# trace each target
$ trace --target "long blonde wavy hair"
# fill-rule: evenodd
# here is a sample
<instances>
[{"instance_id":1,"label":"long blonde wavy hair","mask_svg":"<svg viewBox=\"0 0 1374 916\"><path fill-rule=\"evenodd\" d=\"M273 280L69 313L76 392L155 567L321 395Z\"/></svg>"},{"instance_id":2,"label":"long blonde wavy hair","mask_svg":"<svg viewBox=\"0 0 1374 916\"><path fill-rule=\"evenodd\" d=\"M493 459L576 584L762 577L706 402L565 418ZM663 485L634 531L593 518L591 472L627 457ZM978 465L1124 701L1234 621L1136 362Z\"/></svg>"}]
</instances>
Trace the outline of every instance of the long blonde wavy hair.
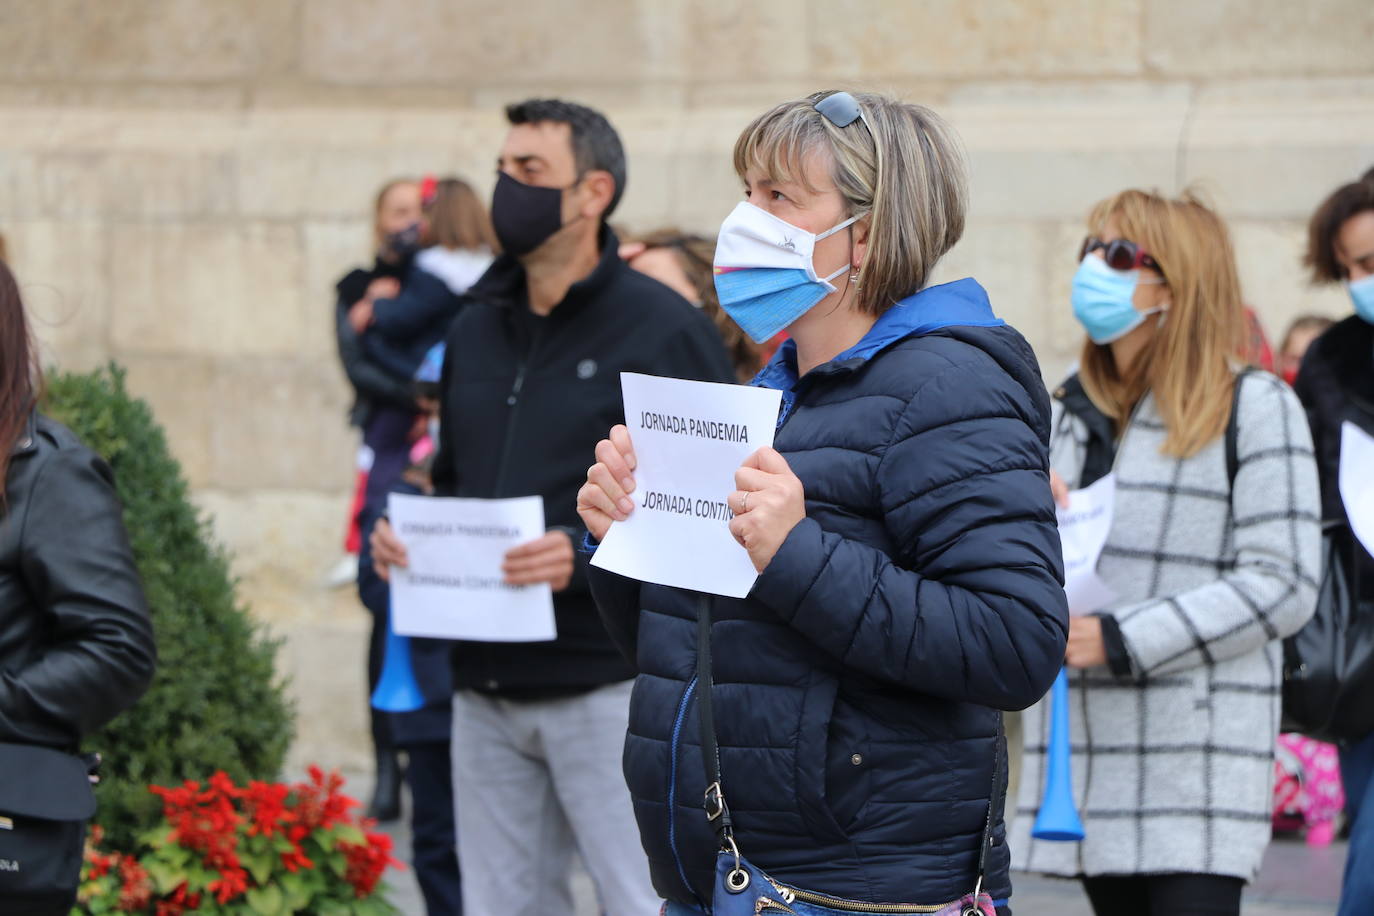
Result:
<instances>
[{"instance_id":1,"label":"long blonde wavy hair","mask_svg":"<svg viewBox=\"0 0 1374 916\"><path fill-rule=\"evenodd\" d=\"M1122 235L1153 255L1168 287L1170 305L1159 328L1126 371L1116 365L1110 346L1085 341L1080 360L1080 378L1089 397L1115 424L1118 435L1124 430L1131 412L1147 392L1153 392L1168 434L1162 452L1175 457L1190 457L1223 434L1229 420L1234 382L1232 361L1243 340L1245 322L1235 256L1227 227L1221 218L1191 191L1176 199L1138 190L1127 190L1095 205L1088 219L1089 232L1100 236L1112 220Z\"/></svg>"}]
</instances>

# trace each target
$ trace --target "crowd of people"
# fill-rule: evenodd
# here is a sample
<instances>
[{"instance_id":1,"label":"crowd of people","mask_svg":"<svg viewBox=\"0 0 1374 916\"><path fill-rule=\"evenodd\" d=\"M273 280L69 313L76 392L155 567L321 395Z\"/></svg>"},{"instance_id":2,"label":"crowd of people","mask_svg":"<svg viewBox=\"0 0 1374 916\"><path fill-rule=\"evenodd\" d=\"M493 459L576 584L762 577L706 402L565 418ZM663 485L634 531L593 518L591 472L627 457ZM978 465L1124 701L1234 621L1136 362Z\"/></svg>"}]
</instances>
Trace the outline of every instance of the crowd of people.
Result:
<instances>
[{"instance_id":1,"label":"crowd of people","mask_svg":"<svg viewBox=\"0 0 1374 916\"><path fill-rule=\"evenodd\" d=\"M1299 318L1272 353L1243 299L1227 224L1201 198L1122 189L1091 208L1068 303L1085 334L1073 372L1047 388L1033 350L972 278L932 285L936 264L964 236L969 183L958 137L934 111L887 95L828 91L774 105L742 128L732 158L744 194L713 239L667 228L635 235L611 228L629 172L620 137L601 113L566 100L534 99L510 105L490 212L459 177L389 181L375 197L373 264L346 274L334 290L337 340L362 444L347 537L361 600L374 618L367 675L378 684L390 625L390 584L410 557L387 516L388 496L541 497L548 531L504 555L505 583L551 587L557 638L535 642L411 640L411 665L424 700L410 713L373 713L376 818L399 817L402 781L410 786L414 868L430 914L572 914L572 860L586 866L604 916L891 913L1009 916L1015 871L1079 880L1097 914L1236 914L1277 822L1329 843L1342 811L1351 837L1340 914L1358 914L1374 892L1374 718L1350 713L1374 696L1374 672L1345 669L1340 724L1284 737L1286 640L1340 601L1350 622L1374 614L1373 520L1352 514L1351 437L1374 434L1374 171L1335 190L1313 213L1305 258L1315 283L1346 285L1355 315ZM19 744L63 752L136 698L152 672L154 646L106 467L37 410L32 351L15 278L0 262L0 530L6 635L0 642L0 754ZM635 512L637 457L621 406L621 372L775 388L782 397L773 446L757 450L736 471L729 529L759 576L740 599L637 581L590 564L610 528ZM1115 490L1110 528L1094 569L1104 591L1092 608L1069 610L1058 512L1108 476ZM1050 840L1034 828L1052 766L1049 687L1068 670L1069 755L1081 840ZM1015 816L1004 817L1010 761L1003 713L1024 710ZM50 895L24 912L63 912Z\"/></svg>"}]
</instances>

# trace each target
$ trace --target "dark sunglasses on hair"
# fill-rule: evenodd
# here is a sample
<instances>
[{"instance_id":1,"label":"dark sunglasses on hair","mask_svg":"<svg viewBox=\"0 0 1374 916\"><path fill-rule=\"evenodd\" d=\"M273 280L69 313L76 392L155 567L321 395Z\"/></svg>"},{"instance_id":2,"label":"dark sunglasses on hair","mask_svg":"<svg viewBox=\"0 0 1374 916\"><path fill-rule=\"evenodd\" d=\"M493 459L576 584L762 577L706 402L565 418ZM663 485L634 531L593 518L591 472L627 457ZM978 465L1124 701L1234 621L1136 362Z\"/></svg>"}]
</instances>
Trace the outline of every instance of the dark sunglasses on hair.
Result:
<instances>
[{"instance_id":1,"label":"dark sunglasses on hair","mask_svg":"<svg viewBox=\"0 0 1374 916\"><path fill-rule=\"evenodd\" d=\"M1084 240L1079 256L1079 261L1098 250L1103 250L1105 263L1114 270L1125 271L1146 267L1163 274L1156 260L1132 241L1121 239L1105 242L1096 237L1090 236Z\"/></svg>"},{"instance_id":2,"label":"dark sunglasses on hair","mask_svg":"<svg viewBox=\"0 0 1374 916\"><path fill-rule=\"evenodd\" d=\"M812 102L816 111L826 118L834 125L839 128L847 127L855 121L863 118L863 114L859 104L849 92L839 91Z\"/></svg>"}]
</instances>

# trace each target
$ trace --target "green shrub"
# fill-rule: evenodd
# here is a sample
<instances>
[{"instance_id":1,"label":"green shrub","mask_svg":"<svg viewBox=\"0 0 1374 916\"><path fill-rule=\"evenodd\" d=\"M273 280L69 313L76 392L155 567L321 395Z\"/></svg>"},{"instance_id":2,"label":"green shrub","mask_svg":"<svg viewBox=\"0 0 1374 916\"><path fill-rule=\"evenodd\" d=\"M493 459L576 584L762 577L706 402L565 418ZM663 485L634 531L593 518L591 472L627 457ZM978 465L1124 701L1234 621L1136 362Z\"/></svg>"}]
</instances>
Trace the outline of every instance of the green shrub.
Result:
<instances>
[{"instance_id":1,"label":"green shrub","mask_svg":"<svg viewBox=\"0 0 1374 916\"><path fill-rule=\"evenodd\" d=\"M237 781L277 778L293 732L293 715L273 666L278 643L268 638L236 599L226 551L212 542L208 525L191 504L185 479L146 403L127 394L123 370L112 364L107 370L89 374L50 373L42 411L68 427L113 467L131 541L150 607L158 651L157 672L151 687L139 703L88 740L85 749L104 755L97 819L105 829L107 848L133 853L137 836L160 823L161 803L148 790L149 784L174 785L185 779L203 780L220 768Z\"/></svg>"}]
</instances>

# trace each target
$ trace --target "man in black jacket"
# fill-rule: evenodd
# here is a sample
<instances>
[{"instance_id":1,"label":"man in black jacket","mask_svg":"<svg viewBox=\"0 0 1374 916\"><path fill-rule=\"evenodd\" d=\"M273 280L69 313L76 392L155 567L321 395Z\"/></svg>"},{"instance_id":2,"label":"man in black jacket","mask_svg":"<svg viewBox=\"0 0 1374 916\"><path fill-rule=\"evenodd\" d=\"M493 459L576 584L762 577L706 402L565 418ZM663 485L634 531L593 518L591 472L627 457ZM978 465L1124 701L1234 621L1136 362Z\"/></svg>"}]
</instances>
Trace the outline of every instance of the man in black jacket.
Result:
<instances>
[{"instance_id":1,"label":"man in black jacket","mask_svg":"<svg viewBox=\"0 0 1374 916\"><path fill-rule=\"evenodd\" d=\"M602 115L585 107L557 100L531 100L506 109L511 128L502 150L491 218L505 253L475 286L449 336L442 382L440 445L433 476L437 495L490 498L541 495L549 530L544 536L507 554L504 572L510 584L552 584L558 637L543 643L454 643L454 767L466 913L540 914L572 912L566 871L574 848L581 853L600 894L606 916L642 916L658 909L620 768L633 672L604 631L586 581L586 557L573 548L585 535L574 505L597 441L624 416L618 375L625 371L725 382L734 378L730 360L712 323L673 291L620 262L616 237L605 224L623 192L626 165L618 136ZM405 564L405 551L388 524L380 522L371 542L379 567Z\"/></svg>"}]
</instances>

